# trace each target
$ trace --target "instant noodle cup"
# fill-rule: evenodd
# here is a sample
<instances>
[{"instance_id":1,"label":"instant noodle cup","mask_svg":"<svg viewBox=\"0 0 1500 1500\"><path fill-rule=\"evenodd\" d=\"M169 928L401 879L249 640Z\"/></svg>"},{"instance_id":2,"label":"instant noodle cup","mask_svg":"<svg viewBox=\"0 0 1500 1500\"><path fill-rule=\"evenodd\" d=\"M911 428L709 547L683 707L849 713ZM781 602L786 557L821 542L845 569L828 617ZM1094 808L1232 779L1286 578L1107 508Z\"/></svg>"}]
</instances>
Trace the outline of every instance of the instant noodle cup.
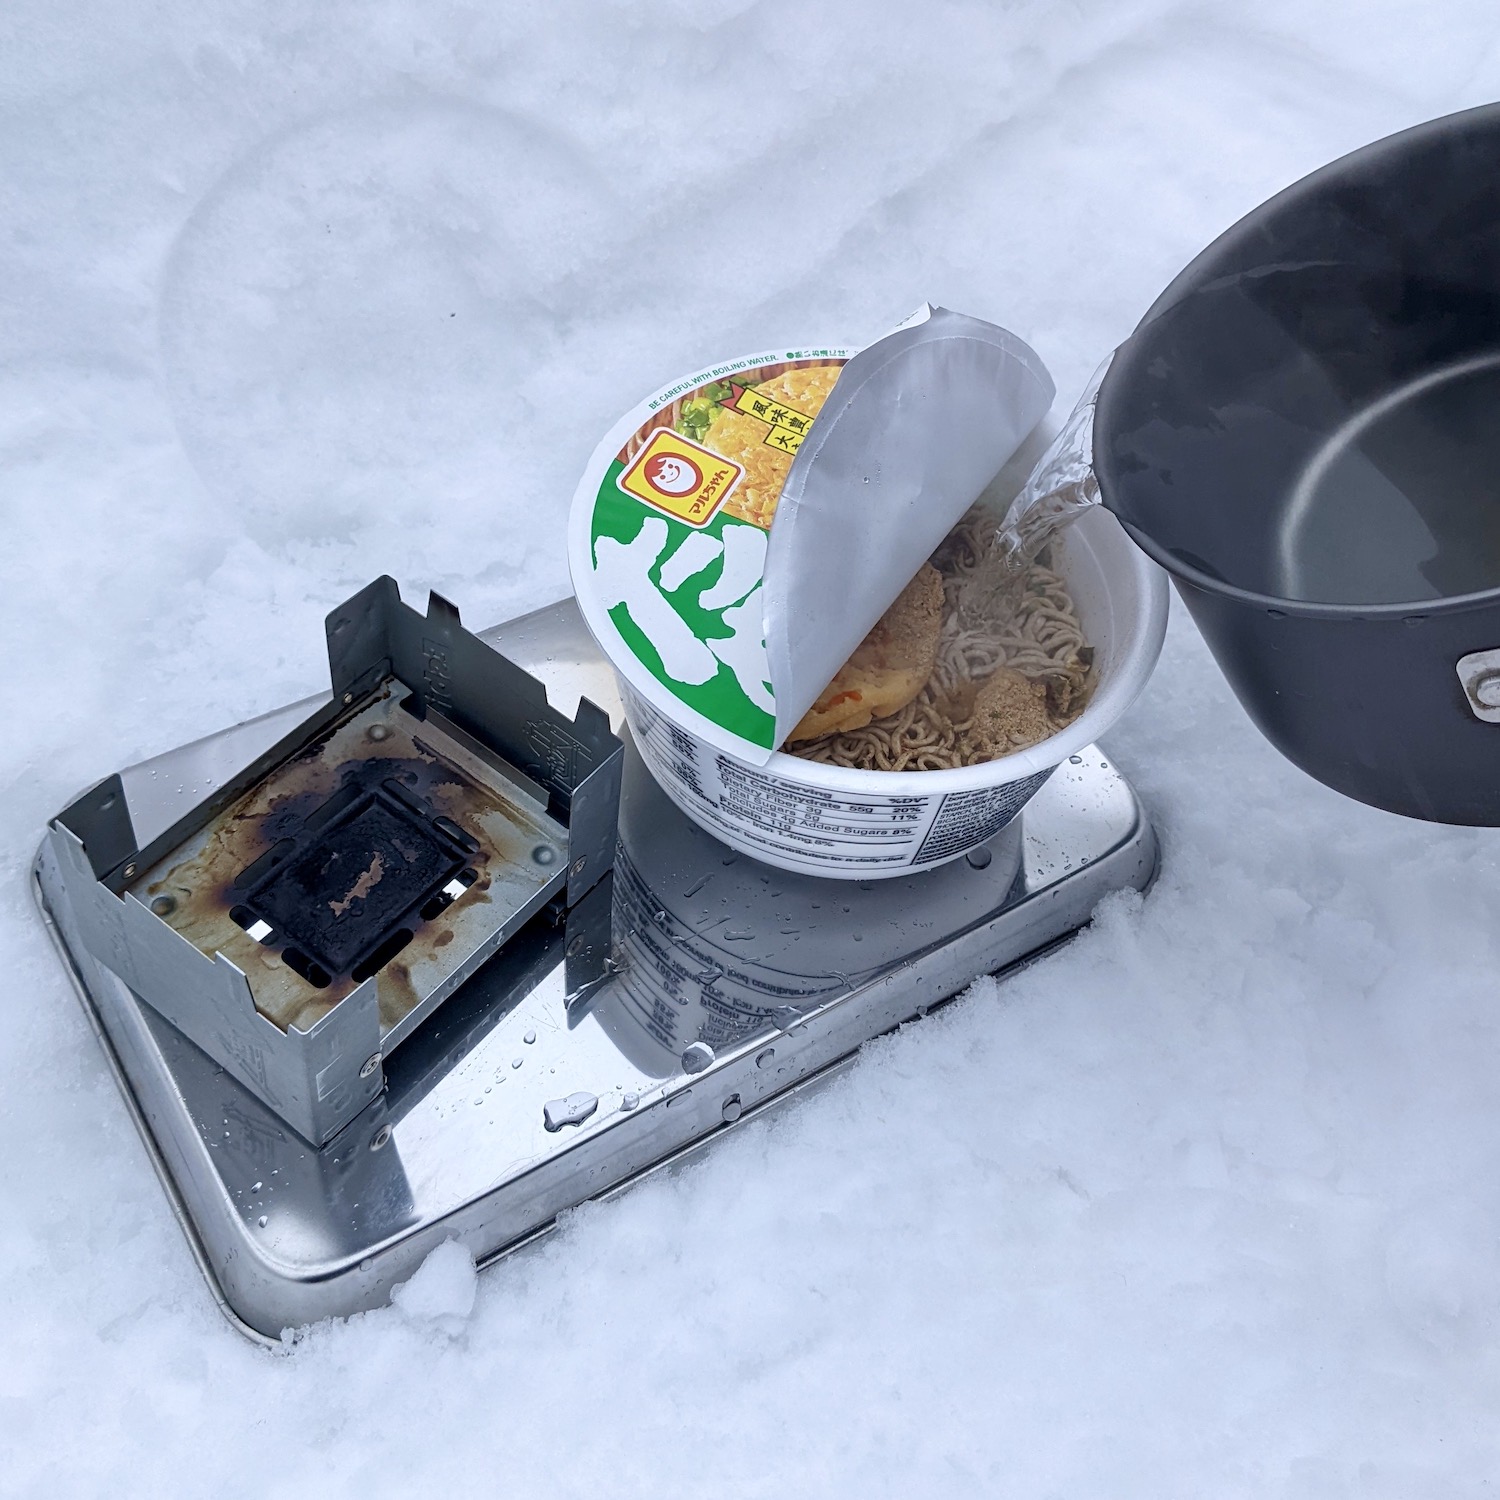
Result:
<instances>
[{"instance_id":1,"label":"instant noodle cup","mask_svg":"<svg viewBox=\"0 0 1500 1500\"><path fill-rule=\"evenodd\" d=\"M1088 743L1130 703L1154 665L1167 615L1165 581L1103 510L1085 517L1054 546L1053 566L1064 576L1095 658L1096 681L1088 707L1067 729L1030 748L978 766L936 771L871 772L806 761L778 748L863 638L1048 409L1054 388L1035 353L1005 329L928 307L898 330L859 353L832 347L777 350L722 363L670 384L622 419L596 450L574 499L570 520L570 566L581 613L617 675L632 739L655 779L685 814L732 847L782 869L865 880L924 870L965 853L1004 828L1062 759Z\"/></svg>"}]
</instances>

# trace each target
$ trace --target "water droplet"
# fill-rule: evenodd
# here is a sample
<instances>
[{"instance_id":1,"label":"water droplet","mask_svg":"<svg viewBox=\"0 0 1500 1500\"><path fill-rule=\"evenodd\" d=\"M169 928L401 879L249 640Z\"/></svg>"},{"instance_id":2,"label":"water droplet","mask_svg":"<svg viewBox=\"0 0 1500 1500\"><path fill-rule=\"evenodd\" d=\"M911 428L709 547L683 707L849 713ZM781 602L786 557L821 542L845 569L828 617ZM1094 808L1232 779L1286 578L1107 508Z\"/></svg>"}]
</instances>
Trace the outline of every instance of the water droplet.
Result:
<instances>
[{"instance_id":1,"label":"water droplet","mask_svg":"<svg viewBox=\"0 0 1500 1500\"><path fill-rule=\"evenodd\" d=\"M639 1095L632 1091L624 1094L621 1100L621 1109L624 1111L630 1111L635 1109L639 1103Z\"/></svg>"},{"instance_id":2,"label":"water droplet","mask_svg":"<svg viewBox=\"0 0 1500 1500\"><path fill-rule=\"evenodd\" d=\"M265 1228L268 1223L268 1215L261 1215L257 1222L259 1228Z\"/></svg>"},{"instance_id":3,"label":"water droplet","mask_svg":"<svg viewBox=\"0 0 1500 1500\"><path fill-rule=\"evenodd\" d=\"M721 1112L721 1117L725 1123L732 1123L738 1119L744 1110L739 1094L733 1094L724 1101Z\"/></svg>"},{"instance_id":4,"label":"water droplet","mask_svg":"<svg viewBox=\"0 0 1500 1500\"><path fill-rule=\"evenodd\" d=\"M594 1113L598 1105L597 1095L579 1090L561 1099L547 1102L544 1108L544 1126L550 1132L556 1132L566 1125L579 1125Z\"/></svg>"},{"instance_id":5,"label":"water droplet","mask_svg":"<svg viewBox=\"0 0 1500 1500\"><path fill-rule=\"evenodd\" d=\"M261 1191L263 1185L261 1181L257 1181L251 1185L251 1192L257 1192Z\"/></svg>"},{"instance_id":6,"label":"water droplet","mask_svg":"<svg viewBox=\"0 0 1500 1500\"><path fill-rule=\"evenodd\" d=\"M681 1057L681 1064L684 1071L689 1074L697 1074L707 1069L715 1060L716 1055L713 1048L706 1043L698 1041L686 1048Z\"/></svg>"},{"instance_id":7,"label":"water droplet","mask_svg":"<svg viewBox=\"0 0 1500 1500\"><path fill-rule=\"evenodd\" d=\"M992 863L992 853L988 848L980 847L969 851L966 856L967 863L973 868L981 870L986 868Z\"/></svg>"},{"instance_id":8,"label":"water droplet","mask_svg":"<svg viewBox=\"0 0 1500 1500\"><path fill-rule=\"evenodd\" d=\"M511 1067L514 1069L519 1069L523 1064L523 1059L518 1057L513 1060Z\"/></svg>"},{"instance_id":9,"label":"water droplet","mask_svg":"<svg viewBox=\"0 0 1500 1500\"><path fill-rule=\"evenodd\" d=\"M528 1045L536 1043L536 1033L534 1029L528 1029L524 1035L523 1040Z\"/></svg>"},{"instance_id":10,"label":"water droplet","mask_svg":"<svg viewBox=\"0 0 1500 1500\"><path fill-rule=\"evenodd\" d=\"M1083 756L1075 754L1069 757L1070 764L1078 765L1083 764Z\"/></svg>"},{"instance_id":11,"label":"water droplet","mask_svg":"<svg viewBox=\"0 0 1500 1500\"><path fill-rule=\"evenodd\" d=\"M783 1031L788 1031L802 1020L802 1013L793 1006L780 1006L775 1008L770 1012L771 1018L778 1028Z\"/></svg>"},{"instance_id":12,"label":"water droplet","mask_svg":"<svg viewBox=\"0 0 1500 1500\"><path fill-rule=\"evenodd\" d=\"M759 1052L756 1057L755 1061L757 1068L764 1069L773 1061L775 1053L773 1048L768 1047Z\"/></svg>"}]
</instances>

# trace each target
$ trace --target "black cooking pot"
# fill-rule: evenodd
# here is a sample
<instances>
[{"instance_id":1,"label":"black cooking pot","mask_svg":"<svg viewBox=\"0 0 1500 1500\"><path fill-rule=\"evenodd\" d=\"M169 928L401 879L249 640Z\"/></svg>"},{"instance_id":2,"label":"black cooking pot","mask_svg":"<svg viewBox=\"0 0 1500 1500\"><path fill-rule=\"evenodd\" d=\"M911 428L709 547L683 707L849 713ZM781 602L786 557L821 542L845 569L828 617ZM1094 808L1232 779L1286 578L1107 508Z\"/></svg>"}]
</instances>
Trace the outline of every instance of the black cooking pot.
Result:
<instances>
[{"instance_id":1,"label":"black cooking pot","mask_svg":"<svg viewBox=\"0 0 1500 1500\"><path fill-rule=\"evenodd\" d=\"M1260 729L1293 762L1340 793L1395 812L1441 822L1500 826L1500 106L1439 119L1364 148L1305 178L1239 222L1189 265L1161 296L1108 369L1094 412L1094 466L1102 497L1140 546L1168 570L1230 684Z\"/></svg>"}]
</instances>

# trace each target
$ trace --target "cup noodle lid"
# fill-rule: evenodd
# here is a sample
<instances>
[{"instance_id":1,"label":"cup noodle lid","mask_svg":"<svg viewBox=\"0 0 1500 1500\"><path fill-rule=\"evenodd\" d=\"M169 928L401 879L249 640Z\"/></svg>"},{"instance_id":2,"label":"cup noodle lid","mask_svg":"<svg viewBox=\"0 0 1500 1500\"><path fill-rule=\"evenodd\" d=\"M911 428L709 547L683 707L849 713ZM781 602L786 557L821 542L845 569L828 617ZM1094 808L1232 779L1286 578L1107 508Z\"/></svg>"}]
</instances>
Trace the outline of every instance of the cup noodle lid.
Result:
<instances>
[{"instance_id":1,"label":"cup noodle lid","mask_svg":"<svg viewBox=\"0 0 1500 1500\"><path fill-rule=\"evenodd\" d=\"M1015 335L979 320L925 306L896 330L858 353L838 347L778 349L727 362L671 383L621 419L595 451L572 502L569 566L583 618L616 670L643 700L697 738L753 764L765 764L858 644L1050 406L1055 388L1038 356Z\"/></svg>"}]
</instances>

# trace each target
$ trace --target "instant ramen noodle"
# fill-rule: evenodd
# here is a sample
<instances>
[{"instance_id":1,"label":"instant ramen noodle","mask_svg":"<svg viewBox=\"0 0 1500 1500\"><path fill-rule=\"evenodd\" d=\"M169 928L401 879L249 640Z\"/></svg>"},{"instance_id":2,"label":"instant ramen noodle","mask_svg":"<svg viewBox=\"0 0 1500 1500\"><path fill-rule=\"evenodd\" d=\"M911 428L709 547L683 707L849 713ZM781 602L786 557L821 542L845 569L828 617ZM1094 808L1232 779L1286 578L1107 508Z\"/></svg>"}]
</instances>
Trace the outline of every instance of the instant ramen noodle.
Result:
<instances>
[{"instance_id":1,"label":"instant ramen noodle","mask_svg":"<svg viewBox=\"0 0 1500 1500\"><path fill-rule=\"evenodd\" d=\"M820 733L819 710L858 686L860 654L889 630L890 613L880 621L787 742L786 752L811 761L852 768L883 771L940 770L980 764L1031 746L1064 728L1083 712L1091 686L1093 657L1062 579L1040 560L1017 575L1006 567L994 513L977 506L960 522L925 569L936 574L941 586L941 617L936 626L929 672L898 709L877 700L856 727ZM900 613L907 593L892 608Z\"/></svg>"}]
</instances>

